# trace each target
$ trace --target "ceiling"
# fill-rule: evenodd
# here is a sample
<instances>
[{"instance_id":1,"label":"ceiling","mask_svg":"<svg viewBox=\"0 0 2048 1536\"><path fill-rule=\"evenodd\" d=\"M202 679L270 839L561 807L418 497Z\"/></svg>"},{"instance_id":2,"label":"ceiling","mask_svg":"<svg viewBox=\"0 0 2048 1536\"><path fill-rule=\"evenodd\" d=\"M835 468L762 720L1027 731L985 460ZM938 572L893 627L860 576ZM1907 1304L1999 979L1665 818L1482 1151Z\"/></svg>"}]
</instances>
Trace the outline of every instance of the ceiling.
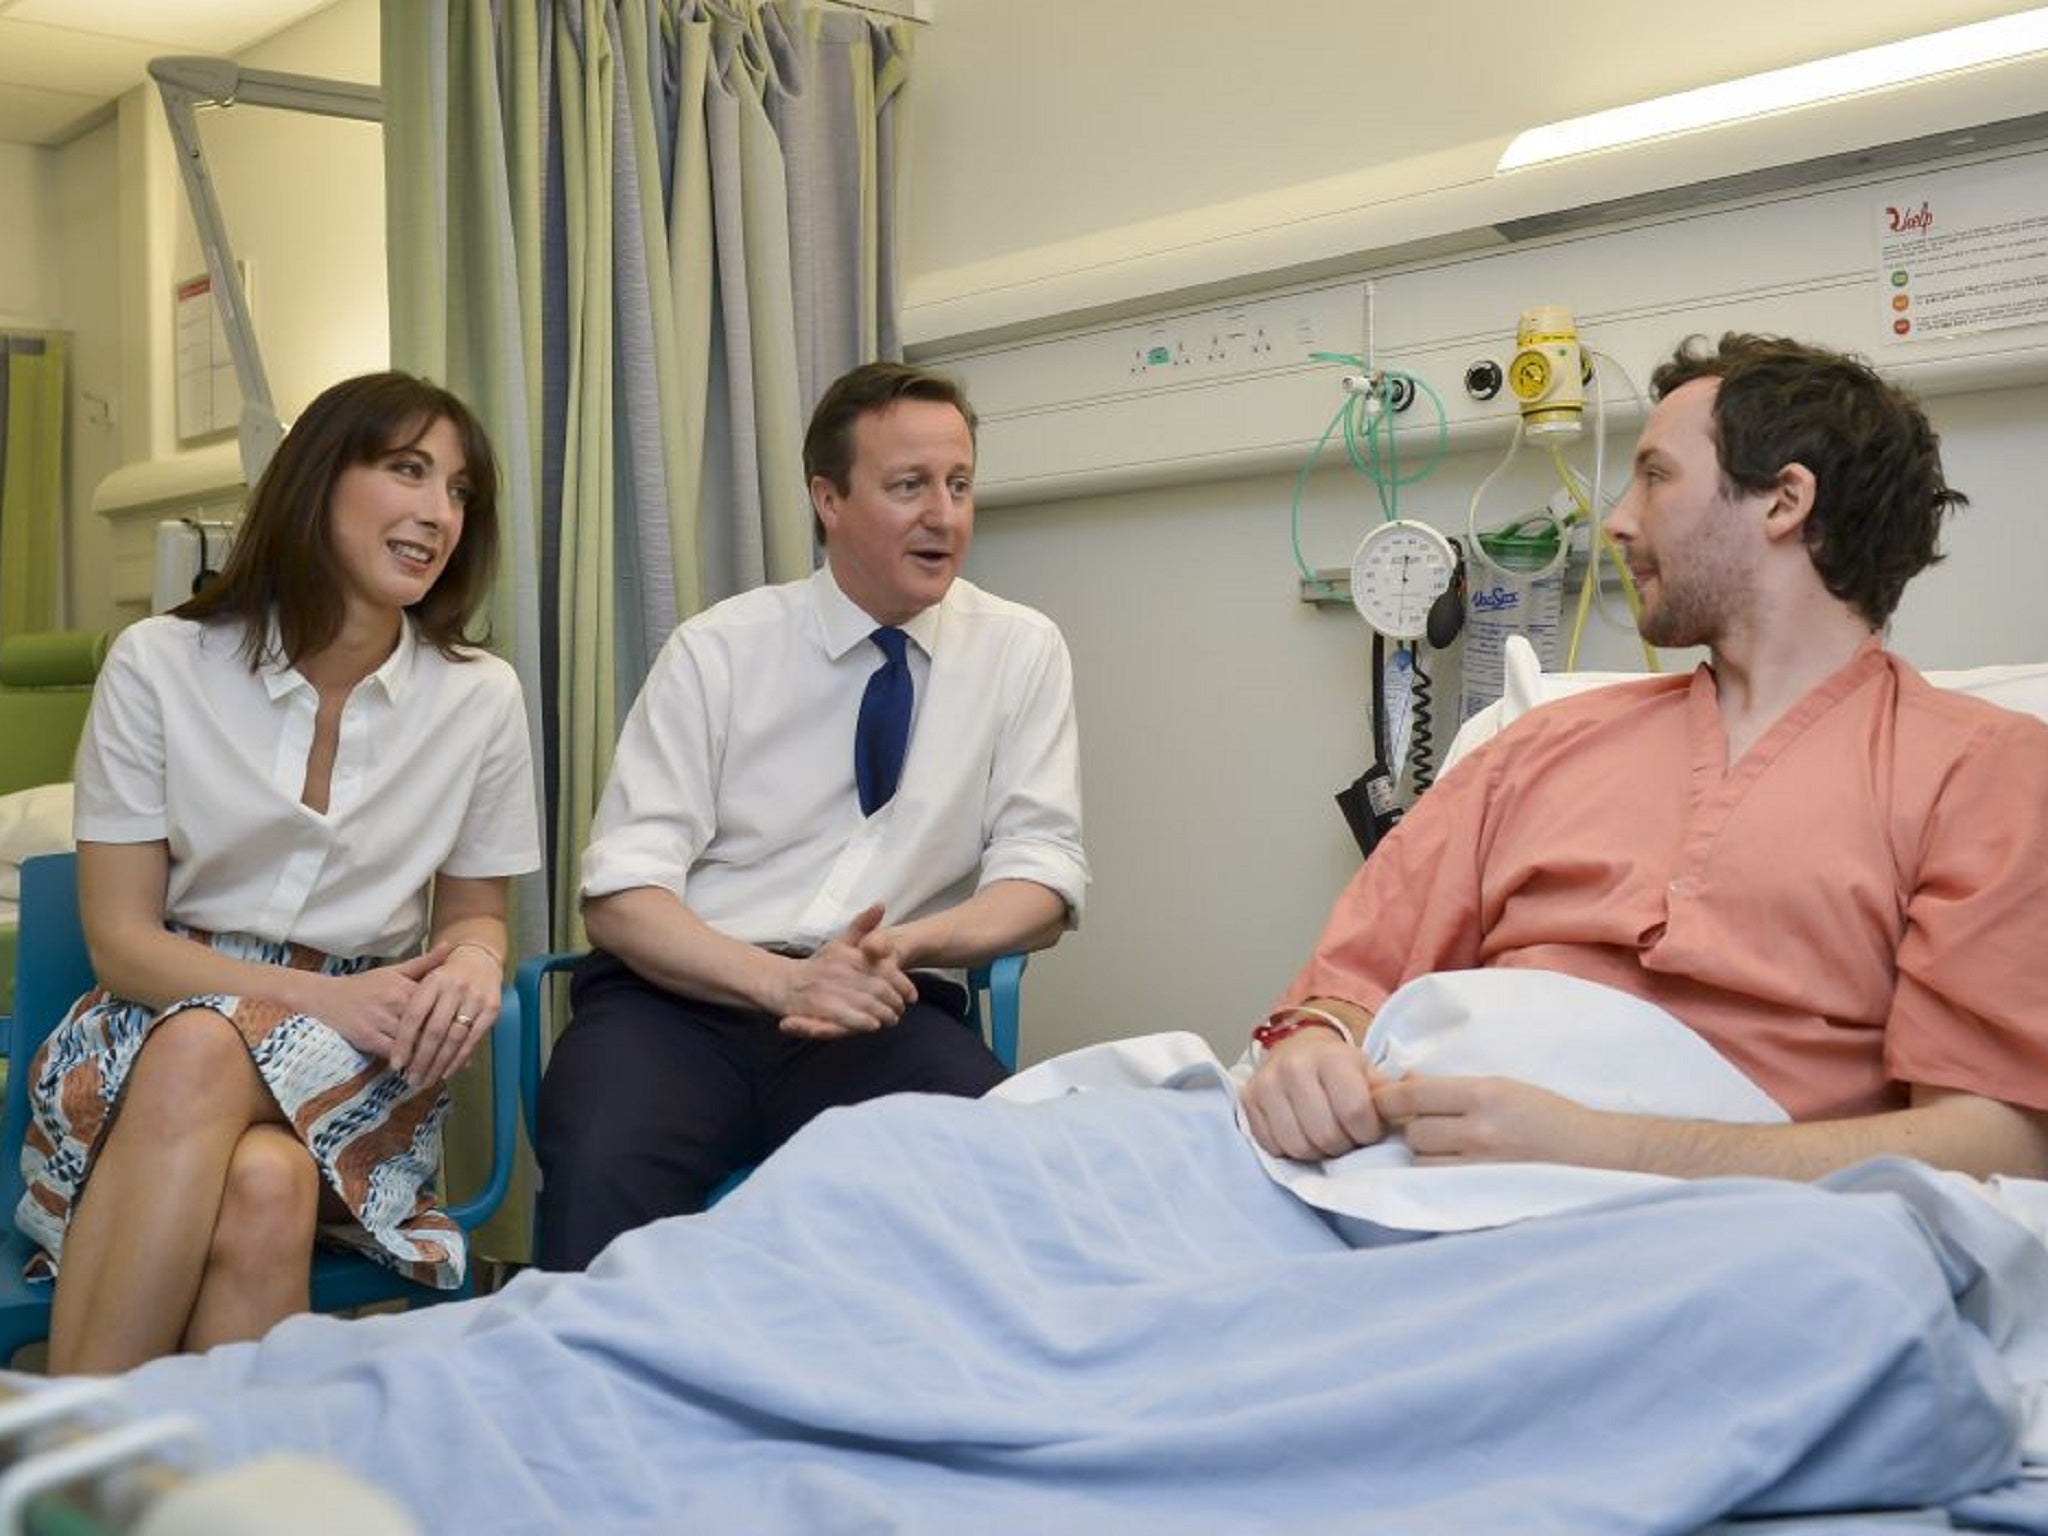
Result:
<instances>
[{"instance_id":1,"label":"ceiling","mask_svg":"<svg viewBox=\"0 0 2048 1536\"><path fill-rule=\"evenodd\" d=\"M148 60L164 54L236 54L325 8L333 0L0 0L0 141L57 146L94 124L117 97L145 80Z\"/></svg>"}]
</instances>

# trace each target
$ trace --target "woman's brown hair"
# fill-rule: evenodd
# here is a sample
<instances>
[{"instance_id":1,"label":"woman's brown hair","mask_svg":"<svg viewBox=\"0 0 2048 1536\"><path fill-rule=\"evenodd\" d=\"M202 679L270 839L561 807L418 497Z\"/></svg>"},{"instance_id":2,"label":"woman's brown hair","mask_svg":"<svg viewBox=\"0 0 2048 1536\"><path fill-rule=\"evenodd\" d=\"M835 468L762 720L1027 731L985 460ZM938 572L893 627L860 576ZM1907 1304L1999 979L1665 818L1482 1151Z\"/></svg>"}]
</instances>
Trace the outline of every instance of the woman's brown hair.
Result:
<instances>
[{"instance_id":1,"label":"woman's brown hair","mask_svg":"<svg viewBox=\"0 0 2048 1536\"><path fill-rule=\"evenodd\" d=\"M419 443L440 419L449 421L460 441L471 492L463 508L463 532L443 571L427 594L408 609L422 640L454 660L461 646L478 643L465 630L492 588L499 545L496 462L487 435L471 410L452 392L409 374L393 371L348 378L319 394L293 424L251 493L224 570L190 599L173 610L175 616L207 623L240 622L252 669L270 659L295 664L336 640L344 619L344 580L330 533L329 513L336 484L346 470ZM281 657L264 655L274 615Z\"/></svg>"}]
</instances>

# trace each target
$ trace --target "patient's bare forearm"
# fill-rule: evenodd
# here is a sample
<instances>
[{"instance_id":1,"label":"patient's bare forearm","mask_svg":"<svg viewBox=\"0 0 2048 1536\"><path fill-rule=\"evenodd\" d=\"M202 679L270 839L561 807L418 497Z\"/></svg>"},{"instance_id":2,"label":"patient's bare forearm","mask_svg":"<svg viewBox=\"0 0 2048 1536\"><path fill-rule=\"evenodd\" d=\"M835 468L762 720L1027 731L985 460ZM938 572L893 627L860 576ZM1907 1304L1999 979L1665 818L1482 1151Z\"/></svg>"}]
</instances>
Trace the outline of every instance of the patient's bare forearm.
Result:
<instances>
[{"instance_id":1,"label":"patient's bare forearm","mask_svg":"<svg viewBox=\"0 0 2048 1536\"><path fill-rule=\"evenodd\" d=\"M2040 1178L2048 1169L2048 1117L1960 1091L1919 1089L1906 1109L1867 1116L1789 1125L1734 1124L1600 1111L1529 1083L1501 1077L1439 1076L1419 1073L1382 1081L1374 1088L1375 1109L1388 1123L1402 1130L1418 1163L1547 1162L1690 1177L1751 1176L1809 1180L1879 1155L1898 1155L1981 1177L1996 1173Z\"/></svg>"},{"instance_id":2,"label":"patient's bare forearm","mask_svg":"<svg viewBox=\"0 0 2048 1536\"><path fill-rule=\"evenodd\" d=\"M1966 1093L1919 1089L1911 1108L1852 1119L1774 1126L1745 1126L1608 1115L1609 1154L1598 1159L1606 1165L1688 1177L1755 1175L1800 1179L1816 1178L1875 1156L1900 1155L1982 1178L1995 1174L2036 1178L2048 1176L2048 1130L2039 1114Z\"/></svg>"}]
</instances>

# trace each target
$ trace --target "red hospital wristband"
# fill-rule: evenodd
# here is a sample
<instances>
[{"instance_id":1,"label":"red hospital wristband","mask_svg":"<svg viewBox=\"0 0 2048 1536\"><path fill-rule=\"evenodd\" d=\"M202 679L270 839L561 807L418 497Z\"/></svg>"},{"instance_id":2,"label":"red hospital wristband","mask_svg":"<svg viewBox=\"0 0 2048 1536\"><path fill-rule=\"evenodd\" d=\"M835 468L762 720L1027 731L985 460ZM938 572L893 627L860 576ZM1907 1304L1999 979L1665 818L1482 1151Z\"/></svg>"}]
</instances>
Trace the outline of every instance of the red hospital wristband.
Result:
<instances>
[{"instance_id":1,"label":"red hospital wristband","mask_svg":"<svg viewBox=\"0 0 2048 1536\"><path fill-rule=\"evenodd\" d=\"M1351 1030L1337 1016L1319 1009L1297 1008L1283 1011L1278 1018L1266 1021L1252 1031L1253 1054L1255 1061L1281 1041L1305 1029L1314 1028L1326 1029L1336 1034L1348 1044L1356 1047L1357 1041Z\"/></svg>"}]
</instances>

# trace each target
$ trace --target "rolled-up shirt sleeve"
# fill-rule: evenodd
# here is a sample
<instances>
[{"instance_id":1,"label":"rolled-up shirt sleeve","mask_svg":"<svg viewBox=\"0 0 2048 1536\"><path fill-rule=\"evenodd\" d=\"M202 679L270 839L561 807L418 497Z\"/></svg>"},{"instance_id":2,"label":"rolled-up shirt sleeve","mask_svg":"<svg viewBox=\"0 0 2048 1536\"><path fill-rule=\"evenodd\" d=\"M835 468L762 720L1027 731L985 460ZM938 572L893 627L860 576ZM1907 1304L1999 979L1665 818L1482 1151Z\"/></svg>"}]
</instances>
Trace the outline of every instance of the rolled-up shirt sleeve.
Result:
<instances>
[{"instance_id":1,"label":"rolled-up shirt sleeve","mask_svg":"<svg viewBox=\"0 0 2048 1536\"><path fill-rule=\"evenodd\" d=\"M1070 655L1058 630L1048 623L1044 627L1045 641L1011 680L1017 704L1000 734L992 762L988 798L988 834L977 887L1005 880L1028 880L1049 888L1066 902L1068 927L1078 926L1089 875L1081 839L1081 807L1078 739Z\"/></svg>"},{"instance_id":2,"label":"rolled-up shirt sleeve","mask_svg":"<svg viewBox=\"0 0 2048 1536\"><path fill-rule=\"evenodd\" d=\"M692 646L688 632L680 629L670 636L629 714L581 863L581 896L587 900L639 887L660 887L687 901L687 873L709 844L717 824L716 783L724 713L713 698L723 684L711 653Z\"/></svg>"},{"instance_id":3,"label":"rolled-up shirt sleeve","mask_svg":"<svg viewBox=\"0 0 2048 1536\"><path fill-rule=\"evenodd\" d=\"M440 871L454 877L490 878L527 873L540 867L541 855L536 792L523 696L516 675L506 668L494 698L487 699L493 716L480 742L480 764L453 848Z\"/></svg>"}]
</instances>

